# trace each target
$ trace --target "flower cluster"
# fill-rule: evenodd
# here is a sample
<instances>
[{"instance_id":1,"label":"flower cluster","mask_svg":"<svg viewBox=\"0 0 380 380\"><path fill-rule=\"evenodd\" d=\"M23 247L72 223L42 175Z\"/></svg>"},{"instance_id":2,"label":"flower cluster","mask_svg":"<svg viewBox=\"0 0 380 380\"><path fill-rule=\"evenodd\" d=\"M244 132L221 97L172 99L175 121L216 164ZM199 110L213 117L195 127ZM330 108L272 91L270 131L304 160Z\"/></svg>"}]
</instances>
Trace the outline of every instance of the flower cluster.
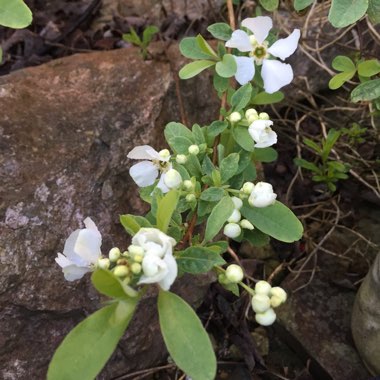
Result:
<instances>
[{"instance_id":1,"label":"flower cluster","mask_svg":"<svg viewBox=\"0 0 380 380\"><path fill-rule=\"evenodd\" d=\"M242 21L242 26L250 31L251 34L241 29L235 30L232 34L231 38L225 43L226 47L235 48L243 53L249 53L249 57L243 56L234 56L237 67L235 78L239 84L243 85L251 81L254 77L256 69L255 66L261 67L261 74L264 84L264 88L267 93L273 93L291 82L293 78L293 71L290 65L271 58L274 57L284 60L294 53L297 47L300 36L300 30L296 29L286 38L278 40L270 46L268 41L266 40L273 25L271 17L266 16L260 16L253 18L248 18Z\"/></svg>"},{"instance_id":2,"label":"flower cluster","mask_svg":"<svg viewBox=\"0 0 380 380\"><path fill-rule=\"evenodd\" d=\"M264 281L258 281L255 286L255 294L252 298L251 304L254 311L256 313L255 318L257 323L264 326L268 326L274 323L276 319L276 314L274 309L284 303L287 299L287 295L285 291L280 287L272 287L268 282Z\"/></svg>"}]
</instances>

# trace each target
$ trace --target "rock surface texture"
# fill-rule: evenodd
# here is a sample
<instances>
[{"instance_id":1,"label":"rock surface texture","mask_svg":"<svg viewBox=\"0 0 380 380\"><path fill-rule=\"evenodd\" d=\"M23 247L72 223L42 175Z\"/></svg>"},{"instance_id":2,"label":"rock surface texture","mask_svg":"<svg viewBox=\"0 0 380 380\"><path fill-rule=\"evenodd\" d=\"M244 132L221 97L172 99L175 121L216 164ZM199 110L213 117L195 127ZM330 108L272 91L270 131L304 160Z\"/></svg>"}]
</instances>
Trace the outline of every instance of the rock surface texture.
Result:
<instances>
[{"instance_id":1,"label":"rock surface texture","mask_svg":"<svg viewBox=\"0 0 380 380\"><path fill-rule=\"evenodd\" d=\"M142 61L136 49L125 49L108 52L76 55L34 68L22 70L0 79L0 184L0 378L6 380L45 379L47 367L54 350L72 327L100 306L101 301L87 278L73 283L66 282L54 259L58 251L62 251L64 241L73 230L83 227L82 220L89 215L95 222L103 235L103 253L114 246L126 247L128 239L118 222L118 215L124 213L141 213L144 208L136 196L138 190L127 173L131 163L125 156L135 145L150 144L158 149L163 148L162 130L166 123L172 120L180 121L173 66L181 63L177 45L168 49L158 46L155 53L159 57L153 61ZM99 378L108 379L134 370L152 366L166 358L155 311L155 299L153 295L146 298L119 347ZM205 123L215 119L219 101L211 96L210 77L204 76L181 84L184 106L191 122ZM200 300L208 282L193 284L185 280L176 289L194 304ZM168 63L167 56L171 57L173 64Z\"/></svg>"}]
</instances>

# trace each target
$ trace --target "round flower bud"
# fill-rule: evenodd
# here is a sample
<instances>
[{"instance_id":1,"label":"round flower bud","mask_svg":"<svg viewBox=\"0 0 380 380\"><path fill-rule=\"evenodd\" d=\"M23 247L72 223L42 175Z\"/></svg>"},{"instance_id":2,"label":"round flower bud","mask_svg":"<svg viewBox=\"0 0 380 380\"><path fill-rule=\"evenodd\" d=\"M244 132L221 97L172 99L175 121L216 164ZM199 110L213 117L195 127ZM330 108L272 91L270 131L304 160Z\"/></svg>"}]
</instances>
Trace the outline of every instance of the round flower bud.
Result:
<instances>
[{"instance_id":1,"label":"round flower bud","mask_svg":"<svg viewBox=\"0 0 380 380\"><path fill-rule=\"evenodd\" d=\"M185 180L183 183L183 187L187 190L192 190L194 186L193 185L192 181L190 180Z\"/></svg>"},{"instance_id":2,"label":"round flower bud","mask_svg":"<svg viewBox=\"0 0 380 380\"><path fill-rule=\"evenodd\" d=\"M240 226L244 229L253 230L254 228L254 227L250 221L246 219L244 219L240 221Z\"/></svg>"},{"instance_id":3,"label":"round flower bud","mask_svg":"<svg viewBox=\"0 0 380 380\"><path fill-rule=\"evenodd\" d=\"M195 201L196 199L195 195L193 194L187 194L185 198L187 202L189 202L190 203Z\"/></svg>"},{"instance_id":4,"label":"round flower bud","mask_svg":"<svg viewBox=\"0 0 380 380\"><path fill-rule=\"evenodd\" d=\"M180 174L177 170L173 169L171 169L167 171L164 176L164 182L167 187L171 189L173 188L174 189L178 188L182 182L182 178Z\"/></svg>"},{"instance_id":5,"label":"round flower bud","mask_svg":"<svg viewBox=\"0 0 380 380\"><path fill-rule=\"evenodd\" d=\"M166 159L170 158L170 153L168 149L164 149L160 151L159 150L159 154L161 158Z\"/></svg>"},{"instance_id":6,"label":"round flower bud","mask_svg":"<svg viewBox=\"0 0 380 380\"><path fill-rule=\"evenodd\" d=\"M199 151L199 146L197 145L191 145L190 147L189 145L188 152L193 155L198 155L200 150Z\"/></svg>"},{"instance_id":7,"label":"round flower bud","mask_svg":"<svg viewBox=\"0 0 380 380\"><path fill-rule=\"evenodd\" d=\"M228 117L231 123L235 123L241 120L241 116L239 112L234 112Z\"/></svg>"},{"instance_id":8,"label":"round flower bud","mask_svg":"<svg viewBox=\"0 0 380 380\"><path fill-rule=\"evenodd\" d=\"M239 210L235 209L234 210L231 215L228 219L227 221L230 223L238 223L241 219L241 214Z\"/></svg>"},{"instance_id":9,"label":"round flower bud","mask_svg":"<svg viewBox=\"0 0 380 380\"><path fill-rule=\"evenodd\" d=\"M273 188L271 184L264 182L258 182L254 187L254 188L248 199L249 204L253 207L263 208L271 205L273 205L278 195L273 192Z\"/></svg>"},{"instance_id":10,"label":"round flower bud","mask_svg":"<svg viewBox=\"0 0 380 380\"><path fill-rule=\"evenodd\" d=\"M256 313L260 313L264 312L270 308L271 306L270 299L267 295L261 294L255 294L252 298L251 304L253 309Z\"/></svg>"},{"instance_id":11,"label":"round flower bud","mask_svg":"<svg viewBox=\"0 0 380 380\"><path fill-rule=\"evenodd\" d=\"M280 287L273 287L270 291L271 299L271 303L272 307L277 307L284 303L285 303L286 299L287 299L287 295L284 289Z\"/></svg>"},{"instance_id":12,"label":"round flower bud","mask_svg":"<svg viewBox=\"0 0 380 380\"><path fill-rule=\"evenodd\" d=\"M272 288L270 284L266 281L262 281L264 280L257 282L255 286L255 290L256 294L263 294L268 296L270 293L271 288Z\"/></svg>"},{"instance_id":13,"label":"round flower bud","mask_svg":"<svg viewBox=\"0 0 380 380\"><path fill-rule=\"evenodd\" d=\"M257 111L255 109L251 108L252 109L248 109L245 113L245 116L248 122L251 123L259 118Z\"/></svg>"},{"instance_id":14,"label":"round flower bud","mask_svg":"<svg viewBox=\"0 0 380 380\"><path fill-rule=\"evenodd\" d=\"M238 265L234 264L232 264L228 266L226 270L225 275L227 279L230 283L237 283L243 280L244 276L242 268Z\"/></svg>"},{"instance_id":15,"label":"round flower bud","mask_svg":"<svg viewBox=\"0 0 380 380\"><path fill-rule=\"evenodd\" d=\"M134 274L139 274L141 272L142 268L141 264L140 264L136 262L134 262L131 266L131 272Z\"/></svg>"},{"instance_id":16,"label":"round flower bud","mask_svg":"<svg viewBox=\"0 0 380 380\"><path fill-rule=\"evenodd\" d=\"M139 254L135 254L133 257L134 262L139 263L141 263L143 261L143 257L145 256Z\"/></svg>"},{"instance_id":17,"label":"round flower bud","mask_svg":"<svg viewBox=\"0 0 380 380\"><path fill-rule=\"evenodd\" d=\"M264 120L269 120L270 118L268 114L264 112L262 112L258 115L259 119Z\"/></svg>"},{"instance_id":18,"label":"round flower bud","mask_svg":"<svg viewBox=\"0 0 380 380\"><path fill-rule=\"evenodd\" d=\"M241 233L241 228L238 224L234 223L230 223L226 224L223 231L224 235L225 235L230 238L234 238L238 237Z\"/></svg>"},{"instance_id":19,"label":"round flower bud","mask_svg":"<svg viewBox=\"0 0 380 380\"><path fill-rule=\"evenodd\" d=\"M271 325L275 322L276 318L276 315L273 309L271 308L270 308L265 311L265 312L256 314L255 317L257 323L263 326L267 326Z\"/></svg>"},{"instance_id":20,"label":"round flower bud","mask_svg":"<svg viewBox=\"0 0 380 380\"><path fill-rule=\"evenodd\" d=\"M115 267L114 271L114 275L118 277L124 277L128 275L129 273L129 268L125 265L119 265Z\"/></svg>"},{"instance_id":21,"label":"round flower bud","mask_svg":"<svg viewBox=\"0 0 380 380\"><path fill-rule=\"evenodd\" d=\"M107 270L110 266L110 260L107 258L101 258L103 259L99 259L97 263L97 266L102 269Z\"/></svg>"},{"instance_id":22,"label":"round flower bud","mask_svg":"<svg viewBox=\"0 0 380 380\"><path fill-rule=\"evenodd\" d=\"M109 259L111 262L115 262L120 258L121 254L121 252L119 248L115 247L109 251Z\"/></svg>"},{"instance_id":23,"label":"round flower bud","mask_svg":"<svg viewBox=\"0 0 380 380\"><path fill-rule=\"evenodd\" d=\"M176 162L179 164L184 164L187 162L187 158L186 155L182 154L180 154L176 156Z\"/></svg>"},{"instance_id":24,"label":"round flower bud","mask_svg":"<svg viewBox=\"0 0 380 380\"><path fill-rule=\"evenodd\" d=\"M234 196L232 197L231 198L232 202L233 201L235 209L238 210L240 210L243 205L243 203L241 199Z\"/></svg>"},{"instance_id":25,"label":"round flower bud","mask_svg":"<svg viewBox=\"0 0 380 380\"><path fill-rule=\"evenodd\" d=\"M249 195L251 194L253 190L255 185L251 182L245 182L243 185L242 189L243 193Z\"/></svg>"}]
</instances>

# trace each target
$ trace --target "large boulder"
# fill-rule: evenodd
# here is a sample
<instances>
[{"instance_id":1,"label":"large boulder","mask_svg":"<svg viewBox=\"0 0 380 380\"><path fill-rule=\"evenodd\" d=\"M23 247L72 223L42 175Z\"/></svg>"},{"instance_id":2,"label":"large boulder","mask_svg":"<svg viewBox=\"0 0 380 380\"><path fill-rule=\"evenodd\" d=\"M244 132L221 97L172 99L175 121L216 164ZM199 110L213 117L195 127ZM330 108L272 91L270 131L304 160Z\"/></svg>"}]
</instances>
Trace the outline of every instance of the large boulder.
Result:
<instances>
[{"instance_id":1,"label":"large boulder","mask_svg":"<svg viewBox=\"0 0 380 380\"><path fill-rule=\"evenodd\" d=\"M124 213L142 213L145 208L136 195L138 190L127 173L131 163L126 156L135 145L150 144L159 149L165 147L162 135L164 125L171 120L181 121L176 90L174 68L182 62L176 45L169 48L158 46L156 52L161 58L144 62L135 48L79 55L53 61L45 65L16 72L0 79L0 152L0 231L0 359L1 363L0 378L9 380L36 379L45 378L47 367L55 349L72 327L100 306L101 300L87 279L71 283L65 281L59 267L53 262L57 252L62 251L64 241L73 230L82 227L83 218L89 216L95 221L103 236L103 252L114 246L127 247L128 239L118 221L118 215ZM165 359L166 353L160 336L155 308L155 295L151 293L142 304L127 334L100 378L111 378L124 373L154 365ZM206 123L217 117L219 100L212 95L210 78L206 76L181 84L184 107L191 122ZM200 301L207 286L207 279L194 284L186 278L176 287L193 305Z\"/></svg>"}]
</instances>

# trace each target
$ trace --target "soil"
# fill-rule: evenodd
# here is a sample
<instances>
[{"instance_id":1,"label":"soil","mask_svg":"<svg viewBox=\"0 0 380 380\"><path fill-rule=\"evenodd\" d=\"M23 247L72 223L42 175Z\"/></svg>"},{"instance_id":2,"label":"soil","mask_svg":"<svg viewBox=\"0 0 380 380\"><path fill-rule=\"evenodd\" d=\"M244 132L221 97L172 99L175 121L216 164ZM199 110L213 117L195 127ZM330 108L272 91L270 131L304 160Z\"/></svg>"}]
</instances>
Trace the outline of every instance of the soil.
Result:
<instances>
[{"instance_id":1,"label":"soil","mask_svg":"<svg viewBox=\"0 0 380 380\"><path fill-rule=\"evenodd\" d=\"M294 244L285 244L273 241L267 250L254 250L250 247L232 247L241 252L246 270L258 279L265 278L280 267L273 278L275 284L284 283L308 267L309 271L299 289L289 287L296 299L298 293L312 291L313 272L325 270L323 255L313 253L313 259L309 259L316 246L336 264L346 263L343 269L329 277L331 287L342 293L347 292L354 294L368 270L369 265L378 251L379 205L379 143L374 118L370 116L366 105L354 106L346 101L348 92L344 89L334 93L325 89L320 92L304 90L303 97L262 110L277 115L274 121L279 131L278 158L274 163L264 165L266 178L275 188L279 198L295 211L305 226L305 235L302 241ZM34 15L34 22L28 29L17 31L1 28L0 35L4 52L4 61L0 68L0 76L26 67L39 65L59 57L96 50L109 50L130 47L121 37L133 27L140 35L146 26L154 23L161 28L156 40L170 41L201 33L208 38L206 26L226 18L226 9L207 2L208 10L197 15L178 12L177 4L164 5L147 16L127 1L130 13L122 7L113 7L108 15L100 0L63 1L59 0L42 1L30 0L28 4ZM311 356L307 341L300 349L295 348L289 335L274 327L266 329L256 326L249 311L249 298L245 296L237 298L217 284L213 284L198 312L213 339L219 362L218 379L277 379L320 380L333 378L327 370L328 366L321 358ZM353 172L348 179L339 181L336 192L331 193L324 184L313 182L310 174L294 165L294 157L301 156L318 164L318 158L302 142L305 137L320 141L327 128L350 128L353 122L360 122L361 127L366 128L360 140L354 141L347 136L342 137L334 148L333 159L338 157L348 164ZM183 379L171 364L163 363L161 367L151 368L121 377L118 379ZM362 51L379 52L379 45L369 37L361 44ZM367 30L365 22L361 22L353 29L363 34ZM241 9L244 15L252 5L247 1ZM334 230L326 241L322 241L334 225ZM287 321L280 321L281 328L287 330ZM350 49L350 41L341 48ZM316 294L309 293L311 300ZM310 365L313 361L319 365Z\"/></svg>"}]
</instances>

